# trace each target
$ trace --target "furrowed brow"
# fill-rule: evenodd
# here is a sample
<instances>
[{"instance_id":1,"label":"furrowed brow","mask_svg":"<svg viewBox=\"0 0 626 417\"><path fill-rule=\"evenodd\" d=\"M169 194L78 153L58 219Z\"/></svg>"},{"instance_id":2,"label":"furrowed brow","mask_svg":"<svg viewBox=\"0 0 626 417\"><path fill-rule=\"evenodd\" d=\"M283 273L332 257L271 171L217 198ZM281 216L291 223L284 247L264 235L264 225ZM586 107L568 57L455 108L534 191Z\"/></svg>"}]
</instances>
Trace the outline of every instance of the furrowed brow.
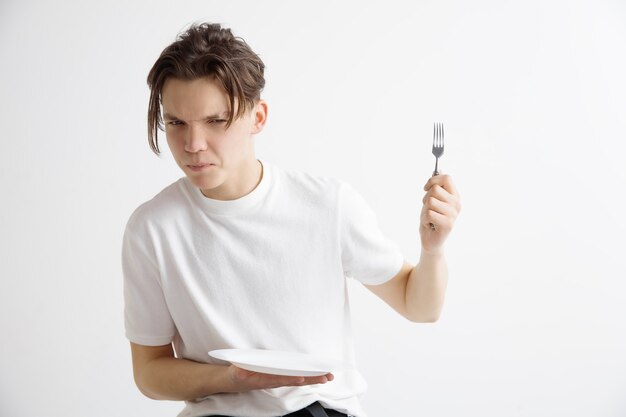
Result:
<instances>
[{"instance_id":1,"label":"furrowed brow","mask_svg":"<svg viewBox=\"0 0 626 417\"><path fill-rule=\"evenodd\" d=\"M226 119L228 118L230 113L228 111L224 111L219 113L218 113L204 117L204 120L209 119Z\"/></svg>"},{"instance_id":2,"label":"furrowed brow","mask_svg":"<svg viewBox=\"0 0 626 417\"><path fill-rule=\"evenodd\" d=\"M176 116L169 113L164 113L163 118L166 120L178 120L180 119Z\"/></svg>"},{"instance_id":3,"label":"furrowed brow","mask_svg":"<svg viewBox=\"0 0 626 417\"><path fill-rule=\"evenodd\" d=\"M221 119L228 119L228 118L230 114L228 111L224 111L224 112L212 114L197 120ZM178 117L172 114L166 112L163 116L164 120L183 120Z\"/></svg>"}]
</instances>

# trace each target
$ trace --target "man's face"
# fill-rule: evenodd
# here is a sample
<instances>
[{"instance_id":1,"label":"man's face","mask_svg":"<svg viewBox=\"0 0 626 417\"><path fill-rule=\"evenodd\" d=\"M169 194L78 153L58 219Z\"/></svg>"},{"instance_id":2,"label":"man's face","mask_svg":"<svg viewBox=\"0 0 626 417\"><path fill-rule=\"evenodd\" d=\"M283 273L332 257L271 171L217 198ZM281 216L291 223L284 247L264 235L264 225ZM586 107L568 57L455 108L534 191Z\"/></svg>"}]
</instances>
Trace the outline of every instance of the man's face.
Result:
<instances>
[{"instance_id":1,"label":"man's face","mask_svg":"<svg viewBox=\"0 0 626 417\"><path fill-rule=\"evenodd\" d=\"M168 145L176 162L191 182L208 196L214 195L224 199L237 198L238 191L243 188L256 161L254 153L253 135L261 131L265 121L265 103L261 102L240 118L234 120L227 130L225 125L229 115L228 96L216 82L209 78L202 78L189 81L170 78L165 82L162 92L163 117Z\"/></svg>"}]
</instances>

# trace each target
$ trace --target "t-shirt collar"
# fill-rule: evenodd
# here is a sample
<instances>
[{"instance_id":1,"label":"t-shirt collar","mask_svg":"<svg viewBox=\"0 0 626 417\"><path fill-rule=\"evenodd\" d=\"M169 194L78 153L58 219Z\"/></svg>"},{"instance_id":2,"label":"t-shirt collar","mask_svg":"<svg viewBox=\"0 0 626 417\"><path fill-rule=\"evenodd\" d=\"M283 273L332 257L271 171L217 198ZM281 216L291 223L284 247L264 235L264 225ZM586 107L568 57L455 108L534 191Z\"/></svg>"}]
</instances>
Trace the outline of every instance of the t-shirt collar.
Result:
<instances>
[{"instance_id":1,"label":"t-shirt collar","mask_svg":"<svg viewBox=\"0 0 626 417\"><path fill-rule=\"evenodd\" d=\"M259 160L262 166L262 175L261 180L257 186L249 193L235 200L218 200L205 197L202 193L200 189L193 185L189 179L185 177L184 182L186 187L191 194L194 200L207 214L224 215L234 215L242 213L258 205L264 198L267 194L272 180L272 168L265 162Z\"/></svg>"}]
</instances>

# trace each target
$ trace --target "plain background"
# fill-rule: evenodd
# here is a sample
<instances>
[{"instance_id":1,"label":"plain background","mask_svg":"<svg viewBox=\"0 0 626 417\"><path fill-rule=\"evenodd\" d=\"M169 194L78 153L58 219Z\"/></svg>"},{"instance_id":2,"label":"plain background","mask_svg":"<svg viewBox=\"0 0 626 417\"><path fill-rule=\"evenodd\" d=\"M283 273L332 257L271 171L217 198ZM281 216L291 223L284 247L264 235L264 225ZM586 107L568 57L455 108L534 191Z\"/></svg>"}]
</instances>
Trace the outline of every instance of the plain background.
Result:
<instances>
[{"instance_id":1,"label":"plain background","mask_svg":"<svg viewBox=\"0 0 626 417\"><path fill-rule=\"evenodd\" d=\"M265 97L271 105L267 128L257 139L258 156L282 167L345 179L360 191L378 214L380 225L413 263L419 259L418 219L424 185L435 164L430 151L433 121L445 122L446 152L439 167L452 176L462 195L463 210L447 246L451 278L444 313L437 324L409 324L357 284L350 284L358 360L370 387L363 401L370 416L487 417L620 417L626 415L626 195L626 76L626 4L621 1L460 1L374 2L288 1L222 2L212 1L0 1L0 187L1 193L0 246L0 416L174 416L183 405L142 398L132 380L128 342L124 338L120 245L125 222L136 207L182 175L167 152L159 159L148 150L146 128L147 72L163 48L193 21L221 22L245 39L267 64Z\"/></svg>"}]
</instances>

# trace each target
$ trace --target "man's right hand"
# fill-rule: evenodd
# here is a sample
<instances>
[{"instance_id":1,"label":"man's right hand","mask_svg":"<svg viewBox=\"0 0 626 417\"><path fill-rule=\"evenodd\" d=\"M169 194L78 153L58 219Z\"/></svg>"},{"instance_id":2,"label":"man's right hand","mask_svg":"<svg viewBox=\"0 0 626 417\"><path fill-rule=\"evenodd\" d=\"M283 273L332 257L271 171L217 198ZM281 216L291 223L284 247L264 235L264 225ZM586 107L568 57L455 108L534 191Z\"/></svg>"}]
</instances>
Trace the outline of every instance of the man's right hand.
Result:
<instances>
[{"instance_id":1,"label":"man's right hand","mask_svg":"<svg viewBox=\"0 0 626 417\"><path fill-rule=\"evenodd\" d=\"M250 371L240 368L231 364L228 368L228 375L232 384L232 392L240 392L261 389L267 389L291 386L301 386L319 384L324 384L334 379L334 375L330 373L320 376L309 377L295 376L285 376L268 374Z\"/></svg>"},{"instance_id":2,"label":"man's right hand","mask_svg":"<svg viewBox=\"0 0 626 417\"><path fill-rule=\"evenodd\" d=\"M138 387L143 394L150 398L161 400L191 400L222 392L241 392L260 389L268 389L289 386L300 386L318 384L323 384L335 378L331 373L315 377L300 377L272 375L248 371L232 365L228 366L200 363L185 359L176 359L172 345L154 346L147 346L131 343L131 348L135 380Z\"/></svg>"}]
</instances>

